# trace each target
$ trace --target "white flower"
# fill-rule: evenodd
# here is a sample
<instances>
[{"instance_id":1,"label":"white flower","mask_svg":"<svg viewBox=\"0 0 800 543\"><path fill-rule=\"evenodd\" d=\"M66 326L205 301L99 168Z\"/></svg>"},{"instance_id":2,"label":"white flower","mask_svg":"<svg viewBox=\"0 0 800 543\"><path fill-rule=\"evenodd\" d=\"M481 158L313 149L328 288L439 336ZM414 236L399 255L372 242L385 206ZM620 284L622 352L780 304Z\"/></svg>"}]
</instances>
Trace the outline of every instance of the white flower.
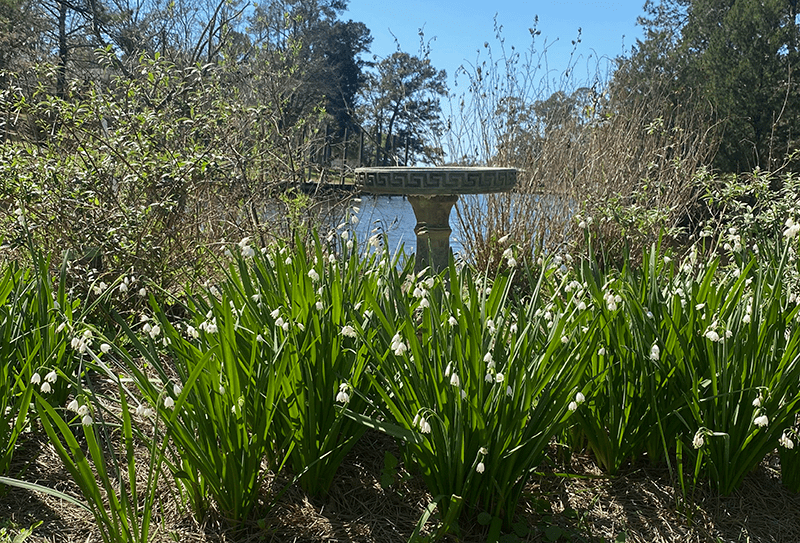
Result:
<instances>
[{"instance_id":1,"label":"white flower","mask_svg":"<svg viewBox=\"0 0 800 543\"><path fill-rule=\"evenodd\" d=\"M718 342L720 341L720 337L718 333L713 330L709 330L704 334L707 339L713 342Z\"/></svg>"},{"instance_id":2,"label":"white flower","mask_svg":"<svg viewBox=\"0 0 800 543\"><path fill-rule=\"evenodd\" d=\"M451 377L450 380L450 384L455 387L459 387L460 385L460 380L457 373L454 372Z\"/></svg>"},{"instance_id":3,"label":"white flower","mask_svg":"<svg viewBox=\"0 0 800 543\"><path fill-rule=\"evenodd\" d=\"M604 294L604 300L609 311L613 311L617 310L618 305L618 301L615 299L619 296L614 296L613 292L610 291Z\"/></svg>"},{"instance_id":4,"label":"white flower","mask_svg":"<svg viewBox=\"0 0 800 543\"><path fill-rule=\"evenodd\" d=\"M324 305L322 301L317 301L315 305L315 307L318 311L322 311L324 309Z\"/></svg>"},{"instance_id":5,"label":"white flower","mask_svg":"<svg viewBox=\"0 0 800 543\"><path fill-rule=\"evenodd\" d=\"M280 327L282 328L287 322L281 317L279 317L275 322L276 327Z\"/></svg>"},{"instance_id":6,"label":"white flower","mask_svg":"<svg viewBox=\"0 0 800 543\"><path fill-rule=\"evenodd\" d=\"M477 473L482 473L485 471L485 467L483 462L479 462L475 468Z\"/></svg>"},{"instance_id":7,"label":"white flower","mask_svg":"<svg viewBox=\"0 0 800 543\"><path fill-rule=\"evenodd\" d=\"M86 416L89 412L89 406L84 404L79 407L77 411L77 414L82 417Z\"/></svg>"},{"instance_id":8,"label":"white flower","mask_svg":"<svg viewBox=\"0 0 800 543\"><path fill-rule=\"evenodd\" d=\"M502 255L502 258L508 259L512 259L513 257L513 250L510 248L506 248Z\"/></svg>"},{"instance_id":9,"label":"white flower","mask_svg":"<svg viewBox=\"0 0 800 543\"><path fill-rule=\"evenodd\" d=\"M342 333L343 336L353 338L357 338L357 333L353 326L349 325L345 325L342 329L341 333Z\"/></svg>"},{"instance_id":10,"label":"white flower","mask_svg":"<svg viewBox=\"0 0 800 543\"><path fill-rule=\"evenodd\" d=\"M155 339L160 334L161 330L159 325L157 324L156 324L150 329L149 334L152 339Z\"/></svg>"},{"instance_id":11,"label":"white flower","mask_svg":"<svg viewBox=\"0 0 800 543\"><path fill-rule=\"evenodd\" d=\"M280 315L280 310L279 308L274 310L270 313L270 315L273 319L277 319Z\"/></svg>"},{"instance_id":12,"label":"white flower","mask_svg":"<svg viewBox=\"0 0 800 543\"><path fill-rule=\"evenodd\" d=\"M561 343L563 344L567 344L569 342L569 338L566 336L562 336L561 339Z\"/></svg>"},{"instance_id":13,"label":"white flower","mask_svg":"<svg viewBox=\"0 0 800 543\"><path fill-rule=\"evenodd\" d=\"M419 424L420 432L423 433L430 433L431 431L431 427L427 420L423 417L420 417Z\"/></svg>"},{"instance_id":14,"label":"white flower","mask_svg":"<svg viewBox=\"0 0 800 543\"><path fill-rule=\"evenodd\" d=\"M164 407L167 409L172 409L174 406L174 401L171 396L166 396L163 401Z\"/></svg>"},{"instance_id":15,"label":"white flower","mask_svg":"<svg viewBox=\"0 0 800 543\"><path fill-rule=\"evenodd\" d=\"M783 236L788 239L792 239L800 233L800 223L795 223L793 219L789 218L784 225L788 228L783 232Z\"/></svg>"},{"instance_id":16,"label":"white flower","mask_svg":"<svg viewBox=\"0 0 800 543\"><path fill-rule=\"evenodd\" d=\"M485 376L485 381L488 383L492 383L494 380L494 376L491 374L493 373L487 373Z\"/></svg>"},{"instance_id":17,"label":"white flower","mask_svg":"<svg viewBox=\"0 0 800 543\"><path fill-rule=\"evenodd\" d=\"M58 376L55 370L50 371L45 377L45 381L52 384L56 382L58 378Z\"/></svg>"},{"instance_id":18,"label":"white flower","mask_svg":"<svg viewBox=\"0 0 800 543\"><path fill-rule=\"evenodd\" d=\"M82 417L81 424L84 426L90 426L94 423L93 422L92 418L88 413Z\"/></svg>"},{"instance_id":19,"label":"white flower","mask_svg":"<svg viewBox=\"0 0 800 543\"><path fill-rule=\"evenodd\" d=\"M451 315L448 319L448 323L449 323L451 327L454 326L456 326L458 321L457 320L454 316Z\"/></svg>"},{"instance_id":20,"label":"white flower","mask_svg":"<svg viewBox=\"0 0 800 543\"><path fill-rule=\"evenodd\" d=\"M779 445L785 448L786 449L790 450L794 448L794 443L787 435L785 431L779 439Z\"/></svg>"},{"instance_id":21,"label":"white flower","mask_svg":"<svg viewBox=\"0 0 800 543\"><path fill-rule=\"evenodd\" d=\"M484 357L483 360L485 363L490 364L491 364L491 367L495 367L494 366L493 358L491 353L487 353Z\"/></svg>"},{"instance_id":22,"label":"white flower","mask_svg":"<svg viewBox=\"0 0 800 543\"><path fill-rule=\"evenodd\" d=\"M510 236L510 234L507 234L498 239L498 243L502 245L503 244L505 244L508 240Z\"/></svg>"},{"instance_id":23,"label":"white flower","mask_svg":"<svg viewBox=\"0 0 800 543\"><path fill-rule=\"evenodd\" d=\"M128 290L128 285L124 283L120 283L118 287L119 294L120 293L126 293Z\"/></svg>"},{"instance_id":24,"label":"white flower","mask_svg":"<svg viewBox=\"0 0 800 543\"><path fill-rule=\"evenodd\" d=\"M204 321L199 327L204 330L210 334L214 334L218 331L218 327L216 321L215 317L209 321Z\"/></svg>"},{"instance_id":25,"label":"white flower","mask_svg":"<svg viewBox=\"0 0 800 543\"><path fill-rule=\"evenodd\" d=\"M697 449L701 448L704 444L704 432L701 428L696 433L693 438L692 443L693 448Z\"/></svg>"},{"instance_id":26,"label":"white flower","mask_svg":"<svg viewBox=\"0 0 800 543\"><path fill-rule=\"evenodd\" d=\"M190 325L187 325L186 330L187 334L190 338L197 339L199 338L199 333L196 328Z\"/></svg>"},{"instance_id":27,"label":"white flower","mask_svg":"<svg viewBox=\"0 0 800 543\"><path fill-rule=\"evenodd\" d=\"M182 394L182 389L181 385L176 383L176 384L173 385L173 394L176 396L180 396L181 392Z\"/></svg>"},{"instance_id":28,"label":"white flower","mask_svg":"<svg viewBox=\"0 0 800 543\"><path fill-rule=\"evenodd\" d=\"M654 361L658 361L660 357L660 350L657 344L654 343L651 348L650 355L650 359Z\"/></svg>"},{"instance_id":29,"label":"white flower","mask_svg":"<svg viewBox=\"0 0 800 543\"><path fill-rule=\"evenodd\" d=\"M409 349L408 347L402 339L399 333L396 333L392 339L391 348L395 355L396 356L400 356Z\"/></svg>"},{"instance_id":30,"label":"white flower","mask_svg":"<svg viewBox=\"0 0 800 543\"><path fill-rule=\"evenodd\" d=\"M578 406L578 405L575 401L571 401L568 405L568 410L572 412L573 411L577 410Z\"/></svg>"},{"instance_id":31,"label":"white flower","mask_svg":"<svg viewBox=\"0 0 800 543\"><path fill-rule=\"evenodd\" d=\"M495 382L497 383L501 383L504 381L504 377L503 373L497 373L495 376Z\"/></svg>"},{"instance_id":32,"label":"white flower","mask_svg":"<svg viewBox=\"0 0 800 543\"><path fill-rule=\"evenodd\" d=\"M142 297L145 297L147 294L147 289L144 287L143 287L138 291L138 295ZM91 421L91 418L88 419Z\"/></svg>"},{"instance_id":33,"label":"white flower","mask_svg":"<svg viewBox=\"0 0 800 543\"><path fill-rule=\"evenodd\" d=\"M49 382L45 381L41 386L41 389L40 389L42 393L46 394L51 392L51 386Z\"/></svg>"},{"instance_id":34,"label":"white flower","mask_svg":"<svg viewBox=\"0 0 800 543\"><path fill-rule=\"evenodd\" d=\"M585 302L584 301L580 301L577 306L577 308L579 311L583 311L587 309L587 306Z\"/></svg>"},{"instance_id":35,"label":"white flower","mask_svg":"<svg viewBox=\"0 0 800 543\"><path fill-rule=\"evenodd\" d=\"M598 356L603 356L606 354L606 350L604 347L600 347L598 351Z\"/></svg>"},{"instance_id":36,"label":"white flower","mask_svg":"<svg viewBox=\"0 0 800 543\"><path fill-rule=\"evenodd\" d=\"M67 323L66 322L62 322L56 329L56 333L61 333L64 329L65 328Z\"/></svg>"},{"instance_id":37,"label":"white flower","mask_svg":"<svg viewBox=\"0 0 800 543\"><path fill-rule=\"evenodd\" d=\"M762 400L761 395L753 400L752 405L755 407L761 407L762 403Z\"/></svg>"},{"instance_id":38,"label":"white flower","mask_svg":"<svg viewBox=\"0 0 800 543\"><path fill-rule=\"evenodd\" d=\"M249 245L243 245L245 246L241 246L241 253L243 257L248 258L252 258L255 254L255 250Z\"/></svg>"},{"instance_id":39,"label":"white flower","mask_svg":"<svg viewBox=\"0 0 800 543\"><path fill-rule=\"evenodd\" d=\"M319 274L314 268L310 269L308 273L308 277L313 281L315 282L319 280L320 278Z\"/></svg>"},{"instance_id":40,"label":"white flower","mask_svg":"<svg viewBox=\"0 0 800 543\"><path fill-rule=\"evenodd\" d=\"M349 402L349 396L345 390L340 389L336 397L336 401L344 404Z\"/></svg>"},{"instance_id":41,"label":"white flower","mask_svg":"<svg viewBox=\"0 0 800 543\"><path fill-rule=\"evenodd\" d=\"M35 385L41 383L41 377L38 372L36 372L32 375L30 383Z\"/></svg>"},{"instance_id":42,"label":"white flower","mask_svg":"<svg viewBox=\"0 0 800 543\"><path fill-rule=\"evenodd\" d=\"M102 353L107 354L111 351L111 345L107 343L103 343L100 345L100 349Z\"/></svg>"},{"instance_id":43,"label":"white flower","mask_svg":"<svg viewBox=\"0 0 800 543\"><path fill-rule=\"evenodd\" d=\"M67 405L67 410L75 412L77 412L80 406L77 400L78 399L74 399Z\"/></svg>"},{"instance_id":44,"label":"white flower","mask_svg":"<svg viewBox=\"0 0 800 543\"><path fill-rule=\"evenodd\" d=\"M768 419L767 415L763 415L756 417L753 422L756 426L761 427L766 427L769 423L769 419Z\"/></svg>"},{"instance_id":45,"label":"white flower","mask_svg":"<svg viewBox=\"0 0 800 543\"><path fill-rule=\"evenodd\" d=\"M579 391L579 392L576 393L575 400L576 403L579 404L583 403L585 401L585 397L583 393Z\"/></svg>"},{"instance_id":46,"label":"white flower","mask_svg":"<svg viewBox=\"0 0 800 543\"><path fill-rule=\"evenodd\" d=\"M427 298L422 298L424 299L420 300L419 306L422 308L428 308L430 304Z\"/></svg>"},{"instance_id":47,"label":"white flower","mask_svg":"<svg viewBox=\"0 0 800 543\"><path fill-rule=\"evenodd\" d=\"M749 324L751 321L751 313L746 313L742 319L742 322L746 324Z\"/></svg>"},{"instance_id":48,"label":"white flower","mask_svg":"<svg viewBox=\"0 0 800 543\"><path fill-rule=\"evenodd\" d=\"M291 256L289 256L285 259L284 263L286 266L290 266L292 264L292 260Z\"/></svg>"},{"instance_id":49,"label":"white flower","mask_svg":"<svg viewBox=\"0 0 800 543\"><path fill-rule=\"evenodd\" d=\"M509 386L511 385L507 386L506 393L509 397L513 396L513 390L511 386Z\"/></svg>"},{"instance_id":50,"label":"white flower","mask_svg":"<svg viewBox=\"0 0 800 543\"><path fill-rule=\"evenodd\" d=\"M93 287L93 289L94 293L99 295L103 293L107 288L108 286L106 283L101 281L100 283Z\"/></svg>"}]
</instances>

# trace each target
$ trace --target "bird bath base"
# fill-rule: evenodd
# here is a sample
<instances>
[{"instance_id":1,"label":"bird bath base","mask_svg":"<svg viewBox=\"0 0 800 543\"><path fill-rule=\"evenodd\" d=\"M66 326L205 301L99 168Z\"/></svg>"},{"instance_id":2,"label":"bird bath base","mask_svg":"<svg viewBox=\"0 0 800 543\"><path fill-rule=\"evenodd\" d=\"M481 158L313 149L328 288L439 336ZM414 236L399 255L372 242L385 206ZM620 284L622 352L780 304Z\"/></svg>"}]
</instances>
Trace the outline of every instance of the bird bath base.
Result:
<instances>
[{"instance_id":1,"label":"bird bath base","mask_svg":"<svg viewBox=\"0 0 800 543\"><path fill-rule=\"evenodd\" d=\"M516 168L456 167L424 168L412 167L369 167L355 169L356 183L364 193L408 196L417 220L415 231L417 238L416 273L429 266L437 273L448 266L450 255L450 235L452 231L449 224L449 215L460 194L477 194L501 192L511 190L516 184Z\"/></svg>"}]
</instances>

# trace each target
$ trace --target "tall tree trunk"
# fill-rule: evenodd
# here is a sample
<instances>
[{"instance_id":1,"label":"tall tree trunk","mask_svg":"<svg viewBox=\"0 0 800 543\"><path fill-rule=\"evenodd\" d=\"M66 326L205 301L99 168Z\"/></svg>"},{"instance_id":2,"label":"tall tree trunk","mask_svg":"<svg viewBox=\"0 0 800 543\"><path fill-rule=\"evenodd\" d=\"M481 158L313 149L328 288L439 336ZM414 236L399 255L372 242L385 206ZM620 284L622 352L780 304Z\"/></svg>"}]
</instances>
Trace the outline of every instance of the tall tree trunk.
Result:
<instances>
[{"instance_id":1,"label":"tall tree trunk","mask_svg":"<svg viewBox=\"0 0 800 543\"><path fill-rule=\"evenodd\" d=\"M67 5L63 2L58 2L59 9L58 16L58 34L59 48L57 74L56 89L56 93L59 98L64 98L66 89L66 65L68 58L68 51L66 29Z\"/></svg>"}]
</instances>

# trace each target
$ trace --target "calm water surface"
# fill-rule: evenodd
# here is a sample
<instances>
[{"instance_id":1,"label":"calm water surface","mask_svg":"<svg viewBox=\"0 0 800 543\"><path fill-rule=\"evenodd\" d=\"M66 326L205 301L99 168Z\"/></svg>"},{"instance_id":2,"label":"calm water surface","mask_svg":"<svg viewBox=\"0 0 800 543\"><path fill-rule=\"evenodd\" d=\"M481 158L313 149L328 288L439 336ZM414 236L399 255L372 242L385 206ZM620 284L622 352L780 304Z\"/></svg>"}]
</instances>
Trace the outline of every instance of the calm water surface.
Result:
<instances>
[{"instance_id":1,"label":"calm water surface","mask_svg":"<svg viewBox=\"0 0 800 543\"><path fill-rule=\"evenodd\" d=\"M407 255L416 251L416 237L414 230L416 219L411 205L406 198L398 196L389 196L361 195L361 202L353 204L360 209L357 214L359 221L354 229L359 241L366 241L376 228L378 232L384 231L387 233L390 252L394 252L397 247L402 244ZM460 239L460 234L455 205L450 215L451 239L451 247L454 253L458 254L463 248Z\"/></svg>"}]
</instances>

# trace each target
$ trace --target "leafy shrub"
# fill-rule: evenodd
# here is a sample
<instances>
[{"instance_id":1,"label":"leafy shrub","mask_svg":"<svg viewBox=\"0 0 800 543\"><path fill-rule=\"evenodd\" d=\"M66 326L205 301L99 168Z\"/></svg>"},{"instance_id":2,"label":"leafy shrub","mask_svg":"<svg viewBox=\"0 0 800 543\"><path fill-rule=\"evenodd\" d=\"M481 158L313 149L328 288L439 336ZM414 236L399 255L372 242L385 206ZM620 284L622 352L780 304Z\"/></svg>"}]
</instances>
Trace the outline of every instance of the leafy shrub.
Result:
<instances>
[{"instance_id":1,"label":"leafy shrub","mask_svg":"<svg viewBox=\"0 0 800 543\"><path fill-rule=\"evenodd\" d=\"M75 88L63 99L50 94L44 82L32 89L13 85L0 94L0 104L17 122L15 137L0 144L0 200L8 212L21 208L33 232L35 244L46 254L69 254L74 268L69 277L88 292L87 277L92 273L107 283L127 273L168 290L187 280L205 276L211 267L213 248L222 238L240 239L244 232L269 238L271 231L263 225L264 206L274 189L298 181L294 153L303 154L303 141L293 142L277 131L275 117L280 115L280 104L257 106L228 93L226 69L208 65L179 69L161 57L141 57L132 77L117 77ZM9 249L23 245L24 237L14 220L0 222L0 235ZM108 64L115 62L112 53L100 53ZM308 139L313 139L315 118L311 118ZM132 290L129 304L140 305Z\"/></svg>"}]
</instances>

